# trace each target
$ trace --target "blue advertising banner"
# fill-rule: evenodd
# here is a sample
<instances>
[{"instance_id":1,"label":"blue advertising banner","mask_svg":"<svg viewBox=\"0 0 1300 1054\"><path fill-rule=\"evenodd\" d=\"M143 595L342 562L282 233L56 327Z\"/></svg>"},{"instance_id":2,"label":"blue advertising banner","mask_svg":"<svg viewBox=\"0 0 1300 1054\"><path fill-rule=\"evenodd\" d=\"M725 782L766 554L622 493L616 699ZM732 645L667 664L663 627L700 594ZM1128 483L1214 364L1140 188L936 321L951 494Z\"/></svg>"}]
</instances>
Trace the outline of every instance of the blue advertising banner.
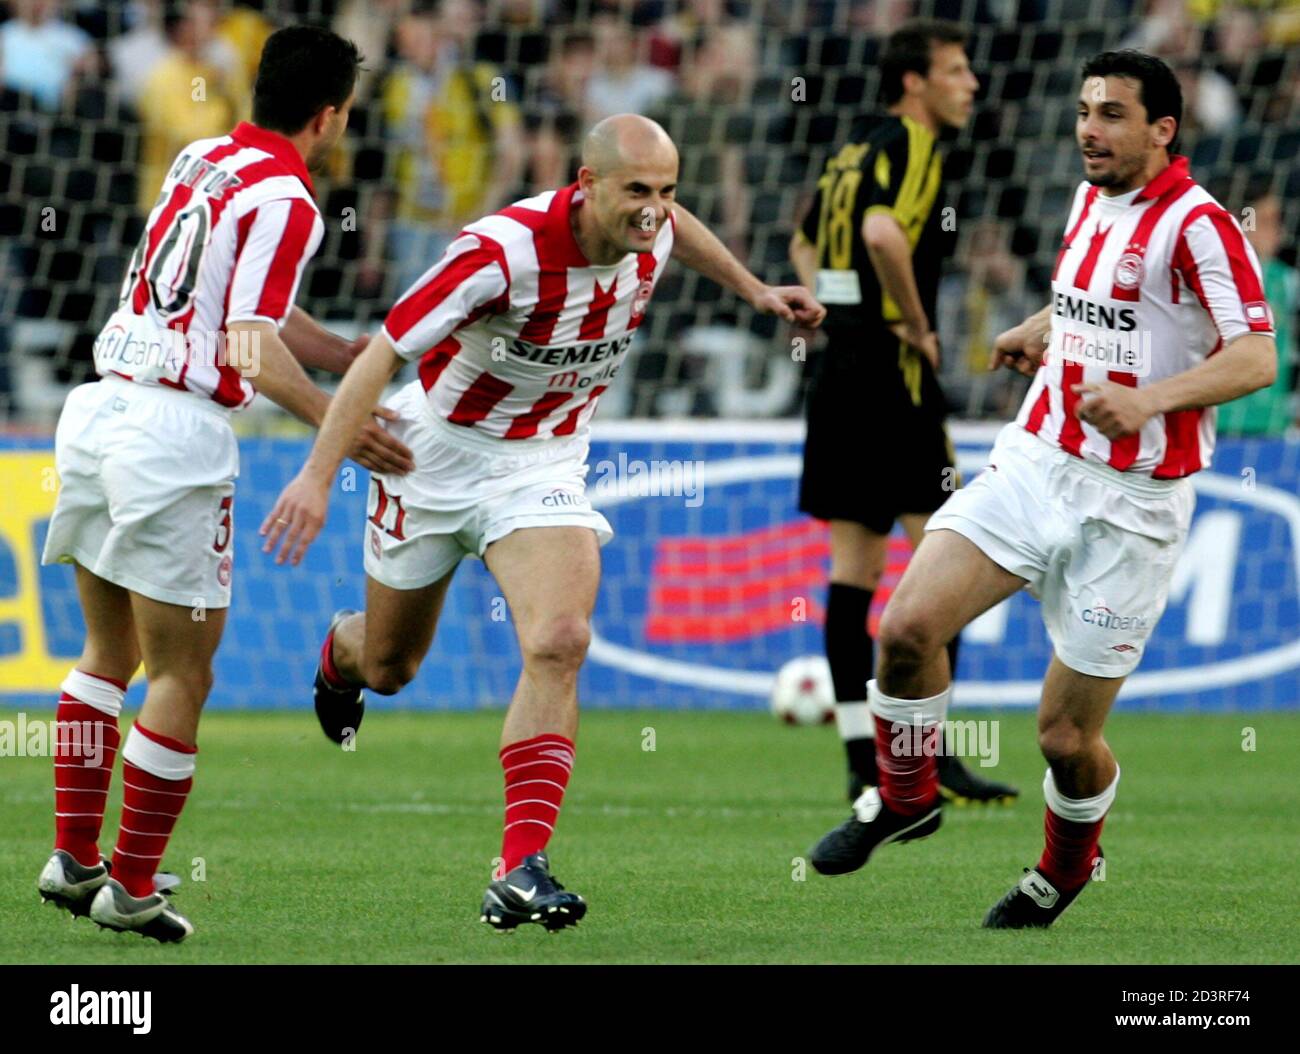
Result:
<instances>
[{"instance_id":1,"label":"blue advertising banner","mask_svg":"<svg viewBox=\"0 0 1300 1054\"><path fill-rule=\"evenodd\" d=\"M820 653L828 553L826 528L796 511L802 428L796 422L637 422L595 427L587 491L615 528L615 538L602 550L603 578L593 622L593 642L579 688L586 707L766 708L773 673L793 656ZM1137 673L1129 679L1118 704L1129 709L1221 710L1300 707L1300 445L1278 440L1220 440L1212 469L1196 476L1197 511L1166 610ZM257 527L309 449L304 440L244 439L235 509L234 595L210 707L307 708L321 638L334 609L365 606L362 561L368 482L362 469L344 467L322 536L299 568L277 567L260 550ZM83 631L70 567L39 567L39 554L58 485L49 441L6 439L0 450L0 702L54 702L59 683L78 655ZM458 568L435 641L416 681L391 699L372 699L371 705L438 709L504 706L518 677L519 661L508 606L481 563L470 557ZM1051 651L1035 600L1022 593L979 618L964 633L954 701L961 706L1034 705ZM953 426L963 475L979 472L995 431L985 426ZM873 624L911 552L897 536L873 612Z\"/></svg>"}]
</instances>

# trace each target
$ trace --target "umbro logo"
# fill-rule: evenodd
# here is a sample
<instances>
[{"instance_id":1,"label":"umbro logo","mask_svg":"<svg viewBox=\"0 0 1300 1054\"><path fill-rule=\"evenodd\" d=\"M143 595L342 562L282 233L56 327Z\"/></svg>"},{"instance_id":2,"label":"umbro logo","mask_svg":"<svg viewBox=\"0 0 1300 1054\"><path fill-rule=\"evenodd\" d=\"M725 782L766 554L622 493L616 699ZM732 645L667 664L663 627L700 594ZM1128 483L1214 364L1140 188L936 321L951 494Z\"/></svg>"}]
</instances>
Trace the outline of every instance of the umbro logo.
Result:
<instances>
[{"instance_id":1,"label":"umbro logo","mask_svg":"<svg viewBox=\"0 0 1300 1054\"><path fill-rule=\"evenodd\" d=\"M871 823L878 815L882 807L882 802L877 788L872 787L865 790L854 803L853 807L857 820L862 823Z\"/></svg>"},{"instance_id":2,"label":"umbro logo","mask_svg":"<svg viewBox=\"0 0 1300 1054\"><path fill-rule=\"evenodd\" d=\"M1059 898L1059 893L1048 881L1035 871L1030 871L1025 875L1020 884L1021 891L1031 898L1040 908L1049 909L1054 906Z\"/></svg>"}]
</instances>

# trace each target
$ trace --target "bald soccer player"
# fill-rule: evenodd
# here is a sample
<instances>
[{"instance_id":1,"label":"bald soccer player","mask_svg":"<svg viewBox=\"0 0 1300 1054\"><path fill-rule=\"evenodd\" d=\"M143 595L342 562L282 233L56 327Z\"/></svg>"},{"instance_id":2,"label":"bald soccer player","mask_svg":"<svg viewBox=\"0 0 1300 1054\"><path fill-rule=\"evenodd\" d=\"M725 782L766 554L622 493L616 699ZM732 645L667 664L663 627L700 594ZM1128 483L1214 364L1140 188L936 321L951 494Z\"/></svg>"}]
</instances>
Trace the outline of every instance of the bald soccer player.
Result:
<instances>
[{"instance_id":1,"label":"bald soccer player","mask_svg":"<svg viewBox=\"0 0 1300 1054\"><path fill-rule=\"evenodd\" d=\"M573 764L578 721L577 676L587 650L600 570L599 547L613 537L610 525L585 497L589 419L620 368L670 256L731 290L761 312L815 327L825 311L803 287L770 287L749 272L706 227L676 202L678 151L660 125L636 115L617 115L601 121L586 135L576 184L528 198L469 225L390 311L381 330L348 371L303 469L284 491L263 525L266 550L296 565L325 522L331 482L385 386L405 362L419 361L418 376L390 404L403 418L388 428L412 450L416 468L407 475L372 475L364 551L368 593L365 612L336 612L323 643L315 684L316 711L327 736L340 743L355 731L363 715L363 688L391 696L413 679L432 641L448 584L464 555L483 558L513 612L524 667L504 721L500 750L506 801L501 857L484 898L480 920L504 931L532 921L555 931L582 919L587 903L552 879L545 850L555 827Z\"/></svg>"}]
</instances>

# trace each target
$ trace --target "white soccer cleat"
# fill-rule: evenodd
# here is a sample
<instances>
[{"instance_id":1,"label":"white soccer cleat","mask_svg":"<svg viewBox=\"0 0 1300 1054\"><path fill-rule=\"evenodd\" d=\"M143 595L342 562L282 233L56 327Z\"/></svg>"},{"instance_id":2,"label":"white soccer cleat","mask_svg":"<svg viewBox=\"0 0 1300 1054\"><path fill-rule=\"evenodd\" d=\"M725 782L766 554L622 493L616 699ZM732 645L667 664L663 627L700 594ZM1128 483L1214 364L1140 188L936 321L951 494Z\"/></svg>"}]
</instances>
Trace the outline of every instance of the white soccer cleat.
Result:
<instances>
[{"instance_id":1,"label":"white soccer cleat","mask_svg":"<svg viewBox=\"0 0 1300 1054\"><path fill-rule=\"evenodd\" d=\"M68 851L59 849L54 852L38 877L38 891L43 900L70 912L75 917L87 916L91 902L108 879L109 872L103 860L91 867L82 866Z\"/></svg>"},{"instance_id":2,"label":"white soccer cleat","mask_svg":"<svg viewBox=\"0 0 1300 1054\"><path fill-rule=\"evenodd\" d=\"M136 898L130 895L118 880L109 878L95 896L89 911L90 918L102 927L124 932L136 932L164 943L183 941L194 933L193 925L175 910L166 896L156 891L145 898Z\"/></svg>"}]
</instances>

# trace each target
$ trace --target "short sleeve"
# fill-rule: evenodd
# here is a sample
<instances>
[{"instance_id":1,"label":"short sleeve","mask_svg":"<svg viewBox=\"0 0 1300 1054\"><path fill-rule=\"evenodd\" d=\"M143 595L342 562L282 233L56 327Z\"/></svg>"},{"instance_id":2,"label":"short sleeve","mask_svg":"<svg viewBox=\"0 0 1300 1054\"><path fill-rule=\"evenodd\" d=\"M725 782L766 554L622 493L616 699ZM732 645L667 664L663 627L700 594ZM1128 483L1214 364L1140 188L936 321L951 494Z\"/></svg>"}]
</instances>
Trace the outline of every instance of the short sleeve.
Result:
<instances>
[{"instance_id":1,"label":"short sleeve","mask_svg":"<svg viewBox=\"0 0 1300 1054\"><path fill-rule=\"evenodd\" d=\"M1261 270L1255 253L1232 216L1221 208L1196 217L1182 232L1175 249L1175 268L1209 314L1224 344L1248 333L1274 334L1273 314L1264 296Z\"/></svg>"},{"instance_id":2,"label":"short sleeve","mask_svg":"<svg viewBox=\"0 0 1300 1054\"><path fill-rule=\"evenodd\" d=\"M383 327L386 336L399 355L406 360L416 359L446 339L454 330L482 316L505 308L509 283L508 267L502 248L490 239L474 234L463 234L449 246L441 259L420 277L390 310Z\"/></svg>"},{"instance_id":3,"label":"short sleeve","mask_svg":"<svg viewBox=\"0 0 1300 1054\"><path fill-rule=\"evenodd\" d=\"M289 314L306 264L319 246L323 233L323 223L314 205L304 198L285 198L262 203L239 220L239 240L225 322L263 321L282 326Z\"/></svg>"}]
</instances>

